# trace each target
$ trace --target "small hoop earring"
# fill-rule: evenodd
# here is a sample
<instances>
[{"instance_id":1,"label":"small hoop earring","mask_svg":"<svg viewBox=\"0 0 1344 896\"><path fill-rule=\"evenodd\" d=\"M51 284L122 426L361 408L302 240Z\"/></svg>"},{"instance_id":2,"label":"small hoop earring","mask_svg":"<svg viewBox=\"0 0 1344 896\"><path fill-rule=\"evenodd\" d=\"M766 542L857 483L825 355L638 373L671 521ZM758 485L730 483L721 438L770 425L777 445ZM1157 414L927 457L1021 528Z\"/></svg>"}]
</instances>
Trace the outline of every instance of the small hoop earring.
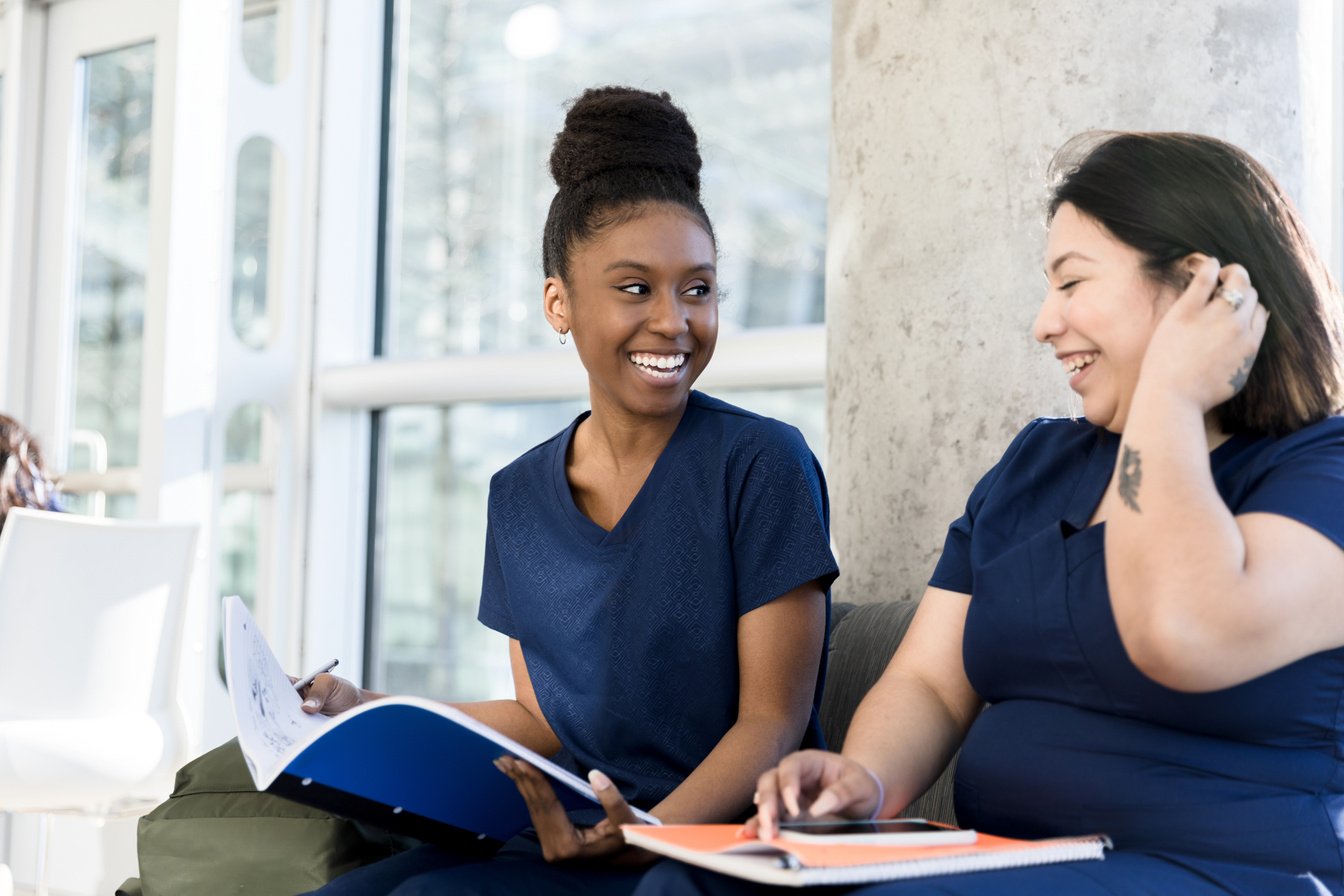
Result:
<instances>
[{"instance_id":1,"label":"small hoop earring","mask_svg":"<svg viewBox=\"0 0 1344 896\"><path fill-rule=\"evenodd\" d=\"M558 336L560 345L564 345L567 344L567 331L560 331Z\"/></svg>"}]
</instances>

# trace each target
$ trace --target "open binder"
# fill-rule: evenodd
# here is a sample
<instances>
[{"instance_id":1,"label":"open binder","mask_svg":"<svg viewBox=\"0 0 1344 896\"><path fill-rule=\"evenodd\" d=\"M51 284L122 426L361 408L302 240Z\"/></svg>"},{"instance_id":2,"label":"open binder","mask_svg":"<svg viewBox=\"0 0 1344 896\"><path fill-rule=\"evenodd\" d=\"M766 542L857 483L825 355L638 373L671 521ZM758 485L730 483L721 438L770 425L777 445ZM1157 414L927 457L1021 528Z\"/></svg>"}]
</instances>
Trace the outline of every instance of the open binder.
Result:
<instances>
[{"instance_id":1,"label":"open binder","mask_svg":"<svg viewBox=\"0 0 1344 896\"><path fill-rule=\"evenodd\" d=\"M303 712L300 698L244 604L237 596L225 598L225 673L242 751L258 789L338 814L425 839L460 841L463 830L485 839L506 840L532 824L525 804L514 783L492 765L495 758L509 753L533 765L550 777L560 801L568 809L601 807L587 781L451 706L417 697L385 698L362 705L332 718ZM635 809L641 820L657 825L654 817Z\"/></svg>"}]
</instances>

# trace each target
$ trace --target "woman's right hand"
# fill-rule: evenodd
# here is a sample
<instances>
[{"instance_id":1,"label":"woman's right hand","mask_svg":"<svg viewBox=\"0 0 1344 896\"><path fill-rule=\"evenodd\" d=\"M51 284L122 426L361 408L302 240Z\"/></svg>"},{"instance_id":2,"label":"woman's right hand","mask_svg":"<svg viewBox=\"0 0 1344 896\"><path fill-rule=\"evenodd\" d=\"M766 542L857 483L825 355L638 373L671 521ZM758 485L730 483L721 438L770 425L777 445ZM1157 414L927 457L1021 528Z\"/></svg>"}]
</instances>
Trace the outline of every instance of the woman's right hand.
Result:
<instances>
[{"instance_id":1,"label":"woman's right hand","mask_svg":"<svg viewBox=\"0 0 1344 896\"><path fill-rule=\"evenodd\" d=\"M320 713L330 716L341 713L373 698L373 695L347 680L327 673L322 673L315 678L302 695L304 699L302 710L311 714Z\"/></svg>"},{"instance_id":2,"label":"woman's right hand","mask_svg":"<svg viewBox=\"0 0 1344 896\"><path fill-rule=\"evenodd\" d=\"M870 819L881 808L882 790L877 777L860 763L835 753L818 750L804 750L785 757L778 766L762 774L758 780L756 795L757 815L746 823L745 834L769 841L776 835L780 821L803 817L816 818L827 816L854 819Z\"/></svg>"}]
</instances>

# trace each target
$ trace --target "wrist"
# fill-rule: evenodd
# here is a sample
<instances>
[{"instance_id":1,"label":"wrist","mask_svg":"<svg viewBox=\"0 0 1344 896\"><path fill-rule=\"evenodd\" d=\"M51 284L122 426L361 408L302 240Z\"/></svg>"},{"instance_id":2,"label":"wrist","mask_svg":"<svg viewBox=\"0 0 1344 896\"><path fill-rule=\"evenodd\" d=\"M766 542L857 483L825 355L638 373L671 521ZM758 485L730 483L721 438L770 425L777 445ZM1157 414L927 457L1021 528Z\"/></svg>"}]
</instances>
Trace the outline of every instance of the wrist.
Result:
<instances>
[{"instance_id":1,"label":"wrist","mask_svg":"<svg viewBox=\"0 0 1344 896\"><path fill-rule=\"evenodd\" d=\"M1135 407L1151 408L1159 414L1193 415L1200 418L1219 401L1206 401L1204 396L1189 393L1183 389L1179 378L1156 373L1145 366L1141 368L1131 400L1131 418Z\"/></svg>"},{"instance_id":2,"label":"wrist","mask_svg":"<svg viewBox=\"0 0 1344 896\"><path fill-rule=\"evenodd\" d=\"M873 771L866 766L862 766L864 770L872 779L877 789L877 802L873 812L869 815L869 820L875 820L881 816L882 811L885 801L885 791L884 786L879 776Z\"/></svg>"}]
</instances>

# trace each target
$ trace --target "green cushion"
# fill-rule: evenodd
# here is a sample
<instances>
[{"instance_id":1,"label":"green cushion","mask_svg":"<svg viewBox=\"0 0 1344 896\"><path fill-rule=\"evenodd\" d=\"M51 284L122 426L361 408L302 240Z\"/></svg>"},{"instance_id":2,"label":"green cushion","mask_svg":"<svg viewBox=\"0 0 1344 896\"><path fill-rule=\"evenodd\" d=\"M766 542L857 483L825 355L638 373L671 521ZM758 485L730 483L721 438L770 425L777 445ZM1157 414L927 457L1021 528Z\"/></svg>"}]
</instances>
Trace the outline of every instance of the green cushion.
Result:
<instances>
[{"instance_id":1,"label":"green cushion","mask_svg":"<svg viewBox=\"0 0 1344 896\"><path fill-rule=\"evenodd\" d=\"M191 761L178 772L175 789L169 799L138 821L139 882L143 896L214 896L218 894L248 894L252 896L292 896L321 886L343 873L396 852L400 844L389 837L372 833L348 820L279 797L257 792L235 739ZM127 883L125 893L136 893L133 880Z\"/></svg>"}]
</instances>

